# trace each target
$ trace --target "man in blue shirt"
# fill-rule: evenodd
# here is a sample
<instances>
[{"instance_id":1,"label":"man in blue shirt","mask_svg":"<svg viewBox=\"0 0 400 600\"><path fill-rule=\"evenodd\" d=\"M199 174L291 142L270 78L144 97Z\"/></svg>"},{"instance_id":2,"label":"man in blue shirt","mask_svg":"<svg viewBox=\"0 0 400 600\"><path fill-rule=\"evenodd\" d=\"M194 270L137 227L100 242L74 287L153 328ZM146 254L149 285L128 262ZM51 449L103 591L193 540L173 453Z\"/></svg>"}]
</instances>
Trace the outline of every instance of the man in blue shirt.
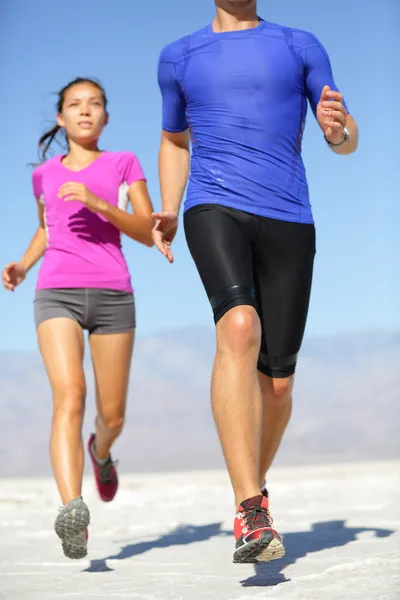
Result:
<instances>
[{"instance_id":1,"label":"man in blue shirt","mask_svg":"<svg viewBox=\"0 0 400 600\"><path fill-rule=\"evenodd\" d=\"M189 182L184 210L184 224L187 242L213 309L217 335L217 351L212 378L212 400L213 412L238 507L234 528L236 543L234 562L265 562L283 556L285 551L280 536L272 526L265 480L291 415L293 379L307 319L315 249L315 232L301 147L308 102L322 130L325 144L338 154L351 154L359 144L357 126L334 82L328 55L318 39L307 32L270 23L258 17L256 0L216 0L217 15L212 24L169 45L161 52L158 77L163 100L163 129L159 160L162 212L154 215L157 220L153 235L158 249L172 262L171 244L177 231L178 215L188 177Z\"/></svg>"}]
</instances>

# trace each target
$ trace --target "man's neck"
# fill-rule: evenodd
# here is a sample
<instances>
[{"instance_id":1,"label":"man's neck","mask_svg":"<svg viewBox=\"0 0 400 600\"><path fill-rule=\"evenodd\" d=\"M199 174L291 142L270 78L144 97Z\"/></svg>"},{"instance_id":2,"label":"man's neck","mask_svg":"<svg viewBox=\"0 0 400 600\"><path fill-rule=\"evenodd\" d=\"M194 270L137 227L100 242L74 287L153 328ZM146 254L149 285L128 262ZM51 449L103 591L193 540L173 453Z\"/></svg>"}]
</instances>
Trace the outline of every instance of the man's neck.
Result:
<instances>
[{"instance_id":1,"label":"man's neck","mask_svg":"<svg viewBox=\"0 0 400 600\"><path fill-rule=\"evenodd\" d=\"M258 26L260 20L254 8L246 12L233 15L220 8L217 8L217 14L212 24L214 32L219 33L230 31L238 31L253 28Z\"/></svg>"}]
</instances>

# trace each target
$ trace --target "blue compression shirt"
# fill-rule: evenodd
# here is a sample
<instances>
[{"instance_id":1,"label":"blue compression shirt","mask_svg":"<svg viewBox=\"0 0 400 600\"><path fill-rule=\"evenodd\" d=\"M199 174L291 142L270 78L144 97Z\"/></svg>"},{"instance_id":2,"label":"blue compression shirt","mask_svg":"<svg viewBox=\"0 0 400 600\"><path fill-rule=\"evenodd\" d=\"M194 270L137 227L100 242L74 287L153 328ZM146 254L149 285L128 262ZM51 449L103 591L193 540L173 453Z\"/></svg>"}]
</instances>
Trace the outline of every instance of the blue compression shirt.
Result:
<instances>
[{"instance_id":1,"label":"blue compression shirt","mask_svg":"<svg viewBox=\"0 0 400 600\"><path fill-rule=\"evenodd\" d=\"M211 25L173 43L164 48L160 56L158 78L163 100L163 129L169 132L181 132L190 128L192 143L191 170L185 205L185 211L198 204L215 203L267 217L296 222L313 223L305 170L301 156L301 148L308 98L314 114L325 84L337 91L327 53L315 36L307 32L277 25L262 20L256 28L231 32L215 33Z\"/></svg>"}]
</instances>

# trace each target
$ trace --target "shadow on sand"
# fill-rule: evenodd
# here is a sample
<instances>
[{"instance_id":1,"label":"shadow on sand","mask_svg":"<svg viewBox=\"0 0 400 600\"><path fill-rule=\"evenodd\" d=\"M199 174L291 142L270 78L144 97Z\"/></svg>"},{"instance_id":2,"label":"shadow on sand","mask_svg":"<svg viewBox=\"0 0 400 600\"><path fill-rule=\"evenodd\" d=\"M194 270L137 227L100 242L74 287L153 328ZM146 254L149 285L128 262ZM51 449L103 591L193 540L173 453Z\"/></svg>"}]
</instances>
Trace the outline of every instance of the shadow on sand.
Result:
<instances>
[{"instance_id":1,"label":"shadow on sand","mask_svg":"<svg viewBox=\"0 0 400 600\"><path fill-rule=\"evenodd\" d=\"M388 537L394 532L390 530L370 528L356 528L346 527L345 520L314 523L310 531L288 533L283 536L287 555L282 559L265 564L254 564L255 574L239 583L244 587L267 587L290 581L283 573L286 568L308 554L323 550L342 547L356 540L359 534L365 532L372 532L378 537ZM91 573L113 571L107 564L107 560L127 560L155 549L163 549L173 546L181 546L209 540L216 537L232 537L232 531L222 530L222 523L213 523L208 525L199 526L181 525L174 530L153 540L135 543L122 547L119 553L99 560L93 560L90 565L85 571Z\"/></svg>"},{"instance_id":2,"label":"shadow on sand","mask_svg":"<svg viewBox=\"0 0 400 600\"><path fill-rule=\"evenodd\" d=\"M286 578L283 572L286 568L294 564L300 559L305 557L306 555L324 550L342 547L356 540L358 535L364 532L372 532L378 537L388 537L394 532L390 530L370 528L356 528L346 527L346 522L342 520L337 521L319 522L313 524L310 531L288 533L283 535L286 554L282 559L265 564L254 564L255 574L247 579L241 582L242 586L247 587L262 587L275 586L291 580Z\"/></svg>"},{"instance_id":3,"label":"shadow on sand","mask_svg":"<svg viewBox=\"0 0 400 600\"><path fill-rule=\"evenodd\" d=\"M115 555L109 556L104 559L92 561L86 572L98 572L113 571L107 565L107 560L126 560L145 553L151 550L156 549L167 548L173 546L182 546L194 543L205 541L215 537L233 536L232 532L222 530L222 523L213 523L206 525L199 526L189 525L181 525L172 531L156 539L148 541L132 544L122 547L120 552Z\"/></svg>"}]
</instances>

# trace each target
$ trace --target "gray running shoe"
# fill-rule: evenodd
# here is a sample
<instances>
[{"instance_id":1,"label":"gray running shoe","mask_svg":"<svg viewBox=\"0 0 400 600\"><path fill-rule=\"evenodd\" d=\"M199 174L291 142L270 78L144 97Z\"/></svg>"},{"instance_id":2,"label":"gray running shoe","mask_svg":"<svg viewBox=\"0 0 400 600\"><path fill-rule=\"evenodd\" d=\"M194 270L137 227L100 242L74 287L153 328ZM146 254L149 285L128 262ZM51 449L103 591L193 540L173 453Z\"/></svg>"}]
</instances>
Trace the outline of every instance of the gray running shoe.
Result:
<instances>
[{"instance_id":1,"label":"gray running shoe","mask_svg":"<svg viewBox=\"0 0 400 600\"><path fill-rule=\"evenodd\" d=\"M88 533L87 528L90 522L90 515L89 510L82 498L78 498L71 501L69 504L62 508L55 522L55 530L57 534L62 541L62 548L66 557L72 559L83 559L87 554L87 549Z\"/></svg>"}]
</instances>

